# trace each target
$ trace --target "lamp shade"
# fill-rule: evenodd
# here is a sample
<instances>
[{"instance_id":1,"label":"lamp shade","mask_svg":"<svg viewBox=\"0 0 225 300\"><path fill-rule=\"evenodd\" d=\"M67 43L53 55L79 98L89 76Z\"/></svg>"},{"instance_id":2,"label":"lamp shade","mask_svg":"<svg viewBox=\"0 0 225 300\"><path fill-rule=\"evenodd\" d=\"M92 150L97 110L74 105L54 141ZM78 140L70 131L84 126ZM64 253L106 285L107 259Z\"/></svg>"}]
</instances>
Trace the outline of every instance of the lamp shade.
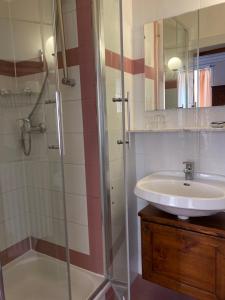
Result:
<instances>
[{"instance_id":1,"label":"lamp shade","mask_svg":"<svg viewBox=\"0 0 225 300\"><path fill-rule=\"evenodd\" d=\"M168 64L168 68L173 71L176 71L180 70L183 66L182 60L178 57L173 57L169 59Z\"/></svg>"}]
</instances>

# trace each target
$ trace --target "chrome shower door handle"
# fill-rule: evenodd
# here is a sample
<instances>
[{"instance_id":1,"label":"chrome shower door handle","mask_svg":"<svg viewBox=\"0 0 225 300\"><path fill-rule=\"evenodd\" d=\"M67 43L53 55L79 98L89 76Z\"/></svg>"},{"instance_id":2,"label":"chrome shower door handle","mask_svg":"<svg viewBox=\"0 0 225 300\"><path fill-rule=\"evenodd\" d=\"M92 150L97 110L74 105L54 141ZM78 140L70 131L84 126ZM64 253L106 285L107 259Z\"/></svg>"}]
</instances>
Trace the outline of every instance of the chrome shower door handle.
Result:
<instances>
[{"instance_id":1,"label":"chrome shower door handle","mask_svg":"<svg viewBox=\"0 0 225 300\"><path fill-rule=\"evenodd\" d=\"M131 126L131 115L130 100L130 94L131 93L127 92L127 123L128 121L127 126L128 124L127 132L128 146L130 149L131 145L131 138L130 134Z\"/></svg>"},{"instance_id":2,"label":"chrome shower door handle","mask_svg":"<svg viewBox=\"0 0 225 300\"><path fill-rule=\"evenodd\" d=\"M56 93L56 105L57 123L57 130L59 146L59 151L61 156L63 156L65 153L64 141L63 126L63 122L62 105L62 99L60 91L57 90Z\"/></svg>"},{"instance_id":3,"label":"chrome shower door handle","mask_svg":"<svg viewBox=\"0 0 225 300\"><path fill-rule=\"evenodd\" d=\"M2 265L0 261L0 300L5 300L4 285L3 278L3 274Z\"/></svg>"}]
</instances>

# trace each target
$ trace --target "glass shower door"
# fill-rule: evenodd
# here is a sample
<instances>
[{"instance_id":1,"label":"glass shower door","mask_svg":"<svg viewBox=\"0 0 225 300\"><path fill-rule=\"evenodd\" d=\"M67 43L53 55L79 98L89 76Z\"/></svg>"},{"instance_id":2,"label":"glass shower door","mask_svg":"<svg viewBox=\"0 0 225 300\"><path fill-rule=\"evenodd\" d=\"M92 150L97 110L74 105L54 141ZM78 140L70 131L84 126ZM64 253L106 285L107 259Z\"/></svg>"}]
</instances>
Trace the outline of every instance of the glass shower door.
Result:
<instances>
[{"instance_id":1,"label":"glass shower door","mask_svg":"<svg viewBox=\"0 0 225 300\"><path fill-rule=\"evenodd\" d=\"M98 40L99 46L99 59L101 66L99 76L99 83L102 93L99 97L99 105L100 123L102 144L104 144L102 156L103 163L104 183L104 193L105 209L108 213L107 218L106 240L108 257L107 258L107 272L112 284L115 294L118 299L127 299L128 283L127 261L126 218L125 172L125 145L126 143L124 125L125 127L125 112L124 85L123 62L123 53L121 25L121 9L122 1L118 0L97 0L95 5L99 8L97 14L99 22L98 28L100 28Z\"/></svg>"},{"instance_id":2,"label":"glass shower door","mask_svg":"<svg viewBox=\"0 0 225 300\"><path fill-rule=\"evenodd\" d=\"M54 24L54 0L17 0L13 1L0 1L0 39L5 42L0 44L0 194L0 259L3 281L0 277L0 300L55 300L70 299L70 289L66 219L64 191L63 156L63 143L61 117L61 104L60 93L55 94L58 89L58 76L55 49Z\"/></svg>"}]
</instances>

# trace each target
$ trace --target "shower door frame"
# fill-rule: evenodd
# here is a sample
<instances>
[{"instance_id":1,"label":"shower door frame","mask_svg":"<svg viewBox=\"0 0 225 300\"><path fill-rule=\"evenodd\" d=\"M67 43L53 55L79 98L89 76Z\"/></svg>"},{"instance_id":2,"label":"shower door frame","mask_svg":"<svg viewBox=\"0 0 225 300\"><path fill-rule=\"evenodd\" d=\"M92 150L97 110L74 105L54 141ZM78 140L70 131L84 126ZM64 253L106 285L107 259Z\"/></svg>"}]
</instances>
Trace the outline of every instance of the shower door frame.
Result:
<instances>
[{"instance_id":1,"label":"shower door frame","mask_svg":"<svg viewBox=\"0 0 225 300\"><path fill-rule=\"evenodd\" d=\"M105 52L104 24L103 23L103 9L102 0L92 0L94 22L93 26L94 30L95 54L96 63L97 85L98 124L99 136L100 171L101 181L101 194L103 213L103 232L105 248L105 276L112 284L111 263L111 244L112 246L111 233L112 229L110 207L111 200L110 191L109 166L109 159L108 155L109 151L108 144L108 133L107 122L106 97ZM124 47L123 24L123 0L118 0L119 2L120 49L120 60L121 88L122 110L122 128L123 166L124 188L125 210L126 242L126 247L127 251L126 255L127 263L127 294L126 299L130 300L130 273L129 250L128 208L127 189L127 148L126 115L125 75L124 72ZM125 300L124 295L121 299Z\"/></svg>"}]
</instances>

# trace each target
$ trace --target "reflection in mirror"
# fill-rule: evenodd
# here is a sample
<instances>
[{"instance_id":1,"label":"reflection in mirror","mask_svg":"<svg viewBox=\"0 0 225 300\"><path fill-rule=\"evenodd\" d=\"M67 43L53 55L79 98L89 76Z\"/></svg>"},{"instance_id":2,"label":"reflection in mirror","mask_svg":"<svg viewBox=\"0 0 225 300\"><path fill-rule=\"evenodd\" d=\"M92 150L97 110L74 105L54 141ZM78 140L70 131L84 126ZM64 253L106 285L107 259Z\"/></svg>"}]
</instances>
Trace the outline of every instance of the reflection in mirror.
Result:
<instances>
[{"instance_id":1,"label":"reflection in mirror","mask_svg":"<svg viewBox=\"0 0 225 300\"><path fill-rule=\"evenodd\" d=\"M159 45L160 40L158 37L158 30L162 27L160 22L153 22L144 26L145 48L145 102L146 110L149 111L157 109L158 107L157 101L158 97L158 72L159 66L158 68L159 59L158 57L160 48Z\"/></svg>"},{"instance_id":2,"label":"reflection in mirror","mask_svg":"<svg viewBox=\"0 0 225 300\"><path fill-rule=\"evenodd\" d=\"M145 107L146 111L180 108L207 107L225 105L225 8L225 4L220 4L195 11L171 18L153 22L144 26L145 46Z\"/></svg>"},{"instance_id":3,"label":"reflection in mirror","mask_svg":"<svg viewBox=\"0 0 225 300\"><path fill-rule=\"evenodd\" d=\"M196 66L197 43L198 37L198 13L193 12L169 19L163 20L163 51L164 73L164 77L165 101L164 106L159 108L169 109L174 108L188 108L196 106L195 89L198 83L194 77Z\"/></svg>"},{"instance_id":4,"label":"reflection in mirror","mask_svg":"<svg viewBox=\"0 0 225 300\"><path fill-rule=\"evenodd\" d=\"M205 107L225 105L225 3L213 6L203 9L199 11L199 19L200 23L199 30L199 100L198 107Z\"/></svg>"}]
</instances>

